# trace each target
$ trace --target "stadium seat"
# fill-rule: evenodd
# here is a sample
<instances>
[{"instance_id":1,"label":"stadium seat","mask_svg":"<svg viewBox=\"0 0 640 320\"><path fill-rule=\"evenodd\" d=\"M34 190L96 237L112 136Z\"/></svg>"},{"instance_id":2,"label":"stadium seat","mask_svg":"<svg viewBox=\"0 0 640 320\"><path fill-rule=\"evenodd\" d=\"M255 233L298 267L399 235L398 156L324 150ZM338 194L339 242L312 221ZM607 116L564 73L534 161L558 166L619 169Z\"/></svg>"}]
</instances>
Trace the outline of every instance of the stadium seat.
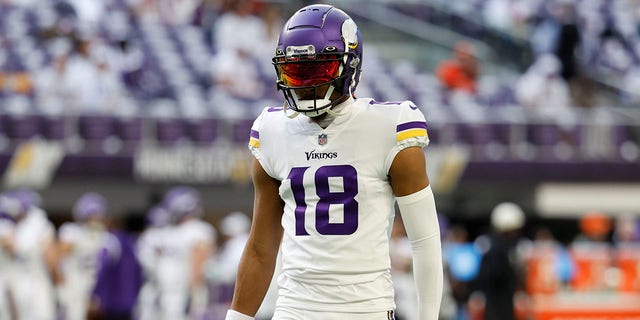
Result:
<instances>
[{"instance_id":1,"label":"stadium seat","mask_svg":"<svg viewBox=\"0 0 640 320\"><path fill-rule=\"evenodd\" d=\"M114 125L114 118L109 116L81 116L78 120L78 132L81 137L89 141L94 140L101 140L106 138L114 134L115 130Z\"/></svg>"},{"instance_id":2,"label":"stadium seat","mask_svg":"<svg viewBox=\"0 0 640 320\"><path fill-rule=\"evenodd\" d=\"M64 140L68 135L67 128L68 118L63 116L48 116L43 118L43 137L49 140L60 141Z\"/></svg>"},{"instance_id":3,"label":"stadium seat","mask_svg":"<svg viewBox=\"0 0 640 320\"><path fill-rule=\"evenodd\" d=\"M86 151L92 154L101 154L109 151L105 148L109 148L105 144L107 140L115 136L115 128L114 124L115 120L113 117L109 116L89 115L91 116L82 116L78 118L78 134L85 142L85 151Z\"/></svg>"},{"instance_id":4,"label":"stadium seat","mask_svg":"<svg viewBox=\"0 0 640 320\"><path fill-rule=\"evenodd\" d=\"M250 130L254 120L238 120L233 122L232 127L233 128L232 133L232 142L240 144L244 144L248 143L249 139Z\"/></svg>"},{"instance_id":5,"label":"stadium seat","mask_svg":"<svg viewBox=\"0 0 640 320\"><path fill-rule=\"evenodd\" d=\"M187 140L188 138L188 133L187 129L186 124L183 119L175 118L167 118L165 119L157 119L155 123L155 137L161 145L170 145Z\"/></svg>"},{"instance_id":6,"label":"stadium seat","mask_svg":"<svg viewBox=\"0 0 640 320\"><path fill-rule=\"evenodd\" d=\"M191 138L195 143L204 145L214 143L218 137L218 119L194 119L189 121L188 124L189 134Z\"/></svg>"},{"instance_id":7,"label":"stadium seat","mask_svg":"<svg viewBox=\"0 0 640 320\"><path fill-rule=\"evenodd\" d=\"M6 121L7 116L3 114L0 114L0 135L6 135L7 133Z\"/></svg>"},{"instance_id":8,"label":"stadium seat","mask_svg":"<svg viewBox=\"0 0 640 320\"><path fill-rule=\"evenodd\" d=\"M11 139L26 140L34 138L43 136L42 127L42 117L38 115L8 115L6 119L7 133L7 137Z\"/></svg>"},{"instance_id":9,"label":"stadium seat","mask_svg":"<svg viewBox=\"0 0 640 320\"><path fill-rule=\"evenodd\" d=\"M137 118L118 118L115 125L117 129L117 133L120 138L124 141L137 141L143 139L143 119L135 117Z\"/></svg>"},{"instance_id":10,"label":"stadium seat","mask_svg":"<svg viewBox=\"0 0 640 320\"><path fill-rule=\"evenodd\" d=\"M143 127L144 123L142 119L137 117L132 118L120 118L116 119L116 132L117 136L121 139L122 143L122 151L127 154L131 154L134 153L140 144L144 137L143 134Z\"/></svg>"},{"instance_id":11,"label":"stadium seat","mask_svg":"<svg viewBox=\"0 0 640 320\"><path fill-rule=\"evenodd\" d=\"M457 125L457 132L458 140L463 144L470 145L474 158L482 159L493 156L489 154L490 150L488 148L492 142L496 142L494 135L492 126L486 123L482 123L461 123Z\"/></svg>"}]
</instances>

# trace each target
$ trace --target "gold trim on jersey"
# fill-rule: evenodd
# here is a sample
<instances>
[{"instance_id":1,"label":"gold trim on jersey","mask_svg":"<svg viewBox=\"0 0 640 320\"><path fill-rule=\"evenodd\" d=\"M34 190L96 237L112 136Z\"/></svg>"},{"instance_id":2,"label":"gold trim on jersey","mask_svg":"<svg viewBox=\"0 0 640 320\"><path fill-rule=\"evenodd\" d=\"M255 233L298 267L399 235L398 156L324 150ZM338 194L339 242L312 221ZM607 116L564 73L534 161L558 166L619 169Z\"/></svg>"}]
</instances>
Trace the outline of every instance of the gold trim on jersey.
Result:
<instances>
[{"instance_id":1,"label":"gold trim on jersey","mask_svg":"<svg viewBox=\"0 0 640 320\"><path fill-rule=\"evenodd\" d=\"M249 146L259 148L260 146L260 142L259 140L252 137L249 140Z\"/></svg>"},{"instance_id":2,"label":"gold trim on jersey","mask_svg":"<svg viewBox=\"0 0 640 320\"><path fill-rule=\"evenodd\" d=\"M411 129L396 133L397 141L401 141L409 138L426 136L428 138L428 134L426 129L419 128L415 129Z\"/></svg>"}]
</instances>

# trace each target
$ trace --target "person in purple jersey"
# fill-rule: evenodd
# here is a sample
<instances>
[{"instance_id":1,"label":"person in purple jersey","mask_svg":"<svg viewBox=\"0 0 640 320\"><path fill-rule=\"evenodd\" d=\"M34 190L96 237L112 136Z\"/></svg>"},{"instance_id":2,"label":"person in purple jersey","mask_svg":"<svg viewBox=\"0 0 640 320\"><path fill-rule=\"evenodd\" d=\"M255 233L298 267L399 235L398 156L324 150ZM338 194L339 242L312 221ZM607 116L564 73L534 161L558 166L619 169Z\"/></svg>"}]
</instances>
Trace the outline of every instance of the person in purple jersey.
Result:
<instances>
[{"instance_id":1,"label":"person in purple jersey","mask_svg":"<svg viewBox=\"0 0 640 320\"><path fill-rule=\"evenodd\" d=\"M273 61L276 71L278 89L284 93L284 107L266 107L253 123L248 146L253 154L252 176L255 191L252 226L239 266L232 303L225 320L253 319L264 298L274 273L279 251L283 268L277 273L278 295L273 320L394 319L395 304L389 252L389 240L397 202L411 244L414 280L416 284L419 320L434 320L438 318L443 285L443 270L439 229L435 203L426 170L426 159L423 149L429 142L425 117L413 101L379 102L369 98L356 98L354 93L360 79L363 54L362 37L354 21L344 11L329 5L317 4L304 7L293 14L286 23L279 37Z\"/></svg>"},{"instance_id":2,"label":"person in purple jersey","mask_svg":"<svg viewBox=\"0 0 640 320\"><path fill-rule=\"evenodd\" d=\"M125 225L121 227L113 227L109 230L110 238L108 245L99 253L99 268L97 272L95 286L92 292L92 301L88 319L123 320L135 320L135 307L139 292L143 282L142 268L136 255L137 230L133 227Z\"/></svg>"}]
</instances>

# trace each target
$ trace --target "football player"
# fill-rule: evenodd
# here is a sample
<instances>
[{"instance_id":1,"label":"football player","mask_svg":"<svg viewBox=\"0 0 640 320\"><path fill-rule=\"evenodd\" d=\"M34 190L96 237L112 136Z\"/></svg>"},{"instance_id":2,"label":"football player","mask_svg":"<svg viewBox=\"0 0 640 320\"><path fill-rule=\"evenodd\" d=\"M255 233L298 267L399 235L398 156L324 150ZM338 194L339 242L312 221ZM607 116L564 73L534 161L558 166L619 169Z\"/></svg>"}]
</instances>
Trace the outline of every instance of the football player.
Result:
<instances>
[{"instance_id":1,"label":"football player","mask_svg":"<svg viewBox=\"0 0 640 320\"><path fill-rule=\"evenodd\" d=\"M211 225L201 219L204 210L201 196L198 191L190 187L180 186L171 189L166 193L162 204L172 215L174 223L169 236L171 240L165 243L158 267L158 279L161 295L160 308L163 319L179 320L194 317L200 317L205 313L208 300L208 292L205 274L205 267L213 255L216 244L216 231Z\"/></svg>"},{"instance_id":2,"label":"football player","mask_svg":"<svg viewBox=\"0 0 640 320\"><path fill-rule=\"evenodd\" d=\"M15 304L17 318L22 319L47 320L53 320L56 316L55 294L53 280L55 273L56 256L55 249L55 227L48 219L46 212L39 207L34 192L25 189L6 192L0 196L0 206L3 210L15 223L10 244L11 255L13 259L13 272L9 283L11 295Z\"/></svg>"},{"instance_id":3,"label":"football player","mask_svg":"<svg viewBox=\"0 0 640 320\"><path fill-rule=\"evenodd\" d=\"M251 222L250 218L244 213L239 211L235 211L226 215L221 221L219 225L219 230L222 236L222 242L218 251L209 264L208 268L208 280L211 285L212 293L212 310L216 315L220 314L223 317L230 305L234 287L238 265L247 239Z\"/></svg>"},{"instance_id":4,"label":"football player","mask_svg":"<svg viewBox=\"0 0 640 320\"><path fill-rule=\"evenodd\" d=\"M356 24L344 11L329 5L316 4L301 8L287 21L280 35L273 60L278 78L277 87L284 94L285 106L265 108L251 128L249 146L254 156L252 174L255 192L252 228L240 263L231 309L227 312L226 320L253 319L271 280L279 247L282 255L282 270L278 280L278 298L273 319L325 320L338 319L392 319L395 307L393 286L390 269L389 239L397 202L411 245L420 320L435 320L438 316L443 285L443 271L439 230L434 198L427 175L424 148L429 142L425 117L413 102L379 102L369 98L356 98L354 94L361 75L363 41Z\"/></svg>"},{"instance_id":5,"label":"football player","mask_svg":"<svg viewBox=\"0 0 640 320\"><path fill-rule=\"evenodd\" d=\"M0 319L11 319L16 318L15 313L16 313L12 290L12 283L13 275L16 271L14 259L15 255L14 237L15 225L15 221L8 211L11 209L7 207L7 202L4 195L0 195Z\"/></svg>"},{"instance_id":6,"label":"football player","mask_svg":"<svg viewBox=\"0 0 640 320\"><path fill-rule=\"evenodd\" d=\"M67 222L61 225L58 232L60 259L60 266L63 280L58 287L61 305L66 320L83 320L87 318L87 314L90 303L92 290L94 289L99 263L99 253L106 247L109 240L109 234L107 230L106 221L108 210L108 204L106 198L99 193L89 192L79 197L72 208L73 222Z\"/></svg>"},{"instance_id":7,"label":"football player","mask_svg":"<svg viewBox=\"0 0 640 320\"><path fill-rule=\"evenodd\" d=\"M136 306L139 320L145 320L160 319L158 311L160 295L158 267L162 256L166 251L165 246L171 239L171 232L172 228L171 219L171 213L161 205L156 205L149 210L147 214L147 225L140 237L137 244L137 256L143 269L144 275L144 283L141 289Z\"/></svg>"}]
</instances>

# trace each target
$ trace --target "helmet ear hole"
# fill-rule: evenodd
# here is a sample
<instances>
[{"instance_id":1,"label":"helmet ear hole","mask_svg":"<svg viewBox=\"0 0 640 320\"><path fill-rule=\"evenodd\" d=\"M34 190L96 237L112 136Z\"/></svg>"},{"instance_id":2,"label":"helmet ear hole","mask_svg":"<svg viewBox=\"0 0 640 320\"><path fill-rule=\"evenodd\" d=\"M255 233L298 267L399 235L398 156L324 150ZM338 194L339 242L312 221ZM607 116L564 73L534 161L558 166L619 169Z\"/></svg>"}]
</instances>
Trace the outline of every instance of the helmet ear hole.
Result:
<instances>
[{"instance_id":1,"label":"helmet ear hole","mask_svg":"<svg viewBox=\"0 0 640 320\"><path fill-rule=\"evenodd\" d=\"M354 57L349 64L350 67L354 69L356 69L360 63L360 59L358 57Z\"/></svg>"}]
</instances>

